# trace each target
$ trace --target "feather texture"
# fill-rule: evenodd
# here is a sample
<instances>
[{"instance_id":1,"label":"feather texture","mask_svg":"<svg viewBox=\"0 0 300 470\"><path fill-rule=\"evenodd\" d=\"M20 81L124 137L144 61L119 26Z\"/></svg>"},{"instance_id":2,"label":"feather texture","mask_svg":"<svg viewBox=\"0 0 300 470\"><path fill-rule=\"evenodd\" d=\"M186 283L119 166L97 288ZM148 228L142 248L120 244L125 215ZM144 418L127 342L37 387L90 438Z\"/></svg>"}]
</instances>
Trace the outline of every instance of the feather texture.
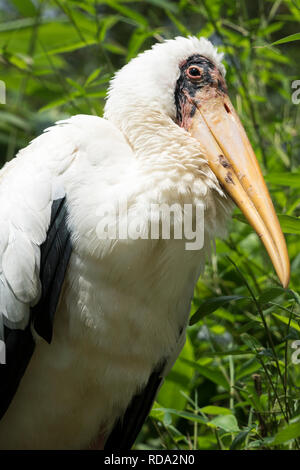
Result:
<instances>
[{"instance_id":1,"label":"feather texture","mask_svg":"<svg viewBox=\"0 0 300 470\"><path fill-rule=\"evenodd\" d=\"M207 40L181 38L158 46L144 56L140 56L118 73L111 87L105 113L106 119L80 115L58 123L36 139L0 172L0 307L4 324L23 328L27 339L19 334L19 329L10 332L11 341L23 346L27 359L32 353L32 345L28 331L29 308L34 312L34 332L35 349L22 380L17 373L13 389L17 393L0 423L0 447L10 449L86 449L99 433L105 436L109 449L116 435L119 448L129 448L138 432L162 381L184 344L185 332L193 291L214 237L225 233L225 224L231 205L207 163L196 140L174 123L174 89L180 60L195 52L208 54L222 71L221 57ZM138 221L143 230L150 226L149 207L150 203L171 205L177 202L183 214L184 204L201 205L205 208L203 249L195 252L185 250L185 240L110 238L104 237L104 226L111 228L133 224ZM127 205L126 219L119 207L124 200ZM65 202L52 202L65 196Z\"/></svg>"}]
</instances>

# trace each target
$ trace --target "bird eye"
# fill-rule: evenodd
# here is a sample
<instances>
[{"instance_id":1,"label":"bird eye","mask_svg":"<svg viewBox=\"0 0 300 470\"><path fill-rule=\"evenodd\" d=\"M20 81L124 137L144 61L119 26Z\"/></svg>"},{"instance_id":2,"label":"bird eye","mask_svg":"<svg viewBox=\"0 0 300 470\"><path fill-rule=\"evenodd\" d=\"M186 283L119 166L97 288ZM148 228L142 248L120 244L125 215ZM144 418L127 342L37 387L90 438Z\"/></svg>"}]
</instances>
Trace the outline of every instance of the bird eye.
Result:
<instances>
[{"instance_id":1,"label":"bird eye","mask_svg":"<svg viewBox=\"0 0 300 470\"><path fill-rule=\"evenodd\" d=\"M187 74L189 78L193 79L197 79L201 78L201 69L197 66L190 66L187 70Z\"/></svg>"}]
</instances>

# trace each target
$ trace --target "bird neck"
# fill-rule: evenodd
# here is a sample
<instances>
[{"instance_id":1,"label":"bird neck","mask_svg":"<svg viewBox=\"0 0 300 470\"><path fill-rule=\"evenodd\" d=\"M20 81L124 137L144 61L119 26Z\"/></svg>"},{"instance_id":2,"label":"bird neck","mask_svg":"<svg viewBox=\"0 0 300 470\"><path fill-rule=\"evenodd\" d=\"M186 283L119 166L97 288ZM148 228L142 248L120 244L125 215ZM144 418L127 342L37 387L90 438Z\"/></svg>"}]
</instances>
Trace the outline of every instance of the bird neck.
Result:
<instances>
[{"instance_id":1,"label":"bird neck","mask_svg":"<svg viewBox=\"0 0 300 470\"><path fill-rule=\"evenodd\" d=\"M151 108L139 107L136 104L131 110L127 110L126 118L119 115L115 119L111 119L114 123L121 131L126 138L132 149L138 161L141 161L144 167L151 166L152 171L164 169L165 171L169 169L173 171L180 167L181 172L185 168L188 172L200 170L204 171L208 174L211 173L205 160L199 148L199 143L184 129L179 127L170 117L163 113Z\"/></svg>"},{"instance_id":2,"label":"bird neck","mask_svg":"<svg viewBox=\"0 0 300 470\"><path fill-rule=\"evenodd\" d=\"M175 204L191 204L195 206L202 205L205 209L205 223L211 235L224 234L225 222L229 214L231 205L221 188L214 174L210 169L197 141L184 129L179 127L169 116L157 111L158 106L152 109L132 105L132 109L127 108L126 119L121 114L108 117L121 131L130 145L135 155L134 166L137 171L134 178L130 177L131 183L127 187L129 198L136 202L141 198L144 204L145 199L152 202L157 202L170 205Z\"/></svg>"}]
</instances>

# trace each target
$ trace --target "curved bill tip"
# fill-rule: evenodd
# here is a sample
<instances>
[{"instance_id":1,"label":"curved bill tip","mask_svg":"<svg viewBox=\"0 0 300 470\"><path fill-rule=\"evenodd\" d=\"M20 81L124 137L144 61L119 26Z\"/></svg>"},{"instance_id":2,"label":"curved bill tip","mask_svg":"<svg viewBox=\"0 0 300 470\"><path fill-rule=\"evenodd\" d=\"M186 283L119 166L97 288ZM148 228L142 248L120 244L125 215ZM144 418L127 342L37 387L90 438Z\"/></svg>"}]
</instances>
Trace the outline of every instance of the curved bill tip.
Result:
<instances>
[{"instance_id":1,"label":"curved bill tip","mask_svg":"<svg viewBox=\"0 0 300 470\"><path fill-rule=\"evenodd\" d=\"M247 136L229 98L225 93L200 102L187 130L201 143L201 148L207 159L209 165L223 187L235 202L259 236L269 255L283 287L287 287L290 279L290 264L285 240L267 188L262 175L259 165Z\"/></svg>"}]
</instances>

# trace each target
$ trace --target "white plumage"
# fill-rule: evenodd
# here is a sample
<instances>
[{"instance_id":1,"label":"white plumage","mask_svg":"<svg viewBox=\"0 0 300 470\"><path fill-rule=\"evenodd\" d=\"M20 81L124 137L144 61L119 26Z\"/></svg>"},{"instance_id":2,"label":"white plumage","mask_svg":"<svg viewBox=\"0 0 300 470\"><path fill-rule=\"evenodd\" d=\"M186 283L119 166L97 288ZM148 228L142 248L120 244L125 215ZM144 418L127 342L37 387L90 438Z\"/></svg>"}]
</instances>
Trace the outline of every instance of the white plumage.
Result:
<instances>
[{"instance_id":1,"label":"white plumage","mask_svg":"<svg viewBox=\"0 0 300 470\"><path fill-rule=\"evenodd\" d=\"M73 250L55 318L53 339L50 345L35 333L36 349L11 405L0 423L0 447L5 449L28 448L73 449L88 448L98 435L108 435L116 419L123 414L133 395L145 385L154 367L165 359L171 365L182 347L194 286L201 272L213 238L224 233L231 204L208 165L198 141L175 123L174 88L179 75L179 64L195 53L210 57L223 75L222 57L207 39L179 38L158 45L130 62L113 79L105 109L105 118L79 115L56 124L18 154L18 158L5 165L0 174L0 304L4 322L7 326L23 328L28 323L29 307L38 301L40 294L39 267L39 246L45 239L50 220L52 201L67 194L68 223L72 236ZM116 206L120 200L127 200L129 224L138 215L141 226L149 224L147 208L150 203L204 204L205 208L205 246L198 252L184 250L185 240L100 240L97 231L106 203Z\"/></svg>"}]
</instances>

